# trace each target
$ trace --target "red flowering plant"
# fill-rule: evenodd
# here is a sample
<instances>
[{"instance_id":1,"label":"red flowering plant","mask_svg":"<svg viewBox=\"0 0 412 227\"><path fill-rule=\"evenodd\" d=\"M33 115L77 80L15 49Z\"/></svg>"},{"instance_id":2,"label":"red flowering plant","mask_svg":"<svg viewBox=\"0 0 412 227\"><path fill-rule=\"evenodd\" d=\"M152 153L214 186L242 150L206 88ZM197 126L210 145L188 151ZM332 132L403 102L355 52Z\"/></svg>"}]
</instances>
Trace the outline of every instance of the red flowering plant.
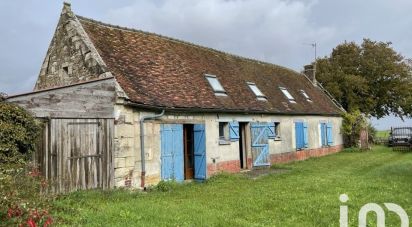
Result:
<instances>
[{"instance_id":1,"label":"red flowering plant","mask_svg":"<svg viewBox=\"0 0 412 227\"><path fill-rule=\"evenodd\" d=\"M39 171L31 165L19 164L15 164L13 169L5 170L4 166L0 168L0 223L8 225L29 226L49 226L53 223L53 219L49 213L52 196L44 193L47 186L47 183L41 175Z\"/></svg>"}]
</instances>

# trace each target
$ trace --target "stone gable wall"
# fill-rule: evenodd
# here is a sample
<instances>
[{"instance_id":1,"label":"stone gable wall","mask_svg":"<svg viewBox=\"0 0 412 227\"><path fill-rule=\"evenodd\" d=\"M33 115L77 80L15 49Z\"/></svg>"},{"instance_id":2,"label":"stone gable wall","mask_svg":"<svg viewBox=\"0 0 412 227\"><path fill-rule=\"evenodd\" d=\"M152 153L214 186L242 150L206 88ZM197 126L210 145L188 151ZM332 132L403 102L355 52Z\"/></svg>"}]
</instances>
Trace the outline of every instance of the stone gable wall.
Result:
<instances>
[{"instance_id":1,"label":"stone gable wall","mask_svg":"<svg viewBox=\"0 0 412 227\"><path fill-rule=\"evenodd\" d=\"M70 5L65 4L54 35L50 45L45 59L41 69L40 74L34 89L35 91L50 88L63 86L96 79L111 77L111 73L107 71L105 64L94 47L81 25L71 10Z\"/></svg>"}]
</instances>

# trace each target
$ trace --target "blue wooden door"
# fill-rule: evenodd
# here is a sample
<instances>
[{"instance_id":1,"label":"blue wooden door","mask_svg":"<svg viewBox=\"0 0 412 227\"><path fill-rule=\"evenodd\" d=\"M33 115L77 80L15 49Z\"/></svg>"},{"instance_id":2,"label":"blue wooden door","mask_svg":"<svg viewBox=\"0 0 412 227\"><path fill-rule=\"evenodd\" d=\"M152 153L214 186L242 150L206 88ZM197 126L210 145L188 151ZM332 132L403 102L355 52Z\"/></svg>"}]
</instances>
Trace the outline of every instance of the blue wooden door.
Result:
<instances>
[{"instance_id":1,"label":"blue wooden door","mask_svg":"<svg viewBox=\"0 0 412 227\"><path fill-rule=\"evenodd\" d=\"M206 151L205 128L204 124L197 124L195 125L194 126L194 178L199 180L203 180L206 179Z\"/></svg>"},{"instance_id":2,"label":"blue wooden door","mask_svg":"<svg viewBox=\"0 0 412 227\"><path fill-rule=\"evenodd\" d=\"M162 180L169 180L184 181L184 168L183 145L183 125L179 124L162 124L161 127L161 176Z\"/></svg>"},{"instance_id":3,"label":"blue wooden door","mask_svg":"<svg viewBox=\"0 0 412 227\"><path fill-rule=\"evenodd\" d=\"M251 123L251 132L252 150L253 166L265 166L270 165L269 154L269 150L268 137L270 133L268 131L270 126L266 123Z\"/></svg>"}]
</instances>

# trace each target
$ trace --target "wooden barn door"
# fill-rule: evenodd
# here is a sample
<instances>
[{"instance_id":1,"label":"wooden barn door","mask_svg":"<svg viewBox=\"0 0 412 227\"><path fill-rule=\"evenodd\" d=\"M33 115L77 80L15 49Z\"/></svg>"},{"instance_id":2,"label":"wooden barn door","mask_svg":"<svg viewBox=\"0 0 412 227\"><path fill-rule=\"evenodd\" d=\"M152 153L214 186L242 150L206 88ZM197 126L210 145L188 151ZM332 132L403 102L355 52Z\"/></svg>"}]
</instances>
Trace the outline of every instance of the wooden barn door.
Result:
<instances>
[{"instance_id":1,"label":"wooden barn door","mask_svg":"<svg viewBox=\"0 0 412 227\"><path fill-rule=\"evenodd\" d=\"M100 128L101 126L99 121L82 121L80 122L71 122L67 123L69 146L69 153L67 159L67 165L69 181L71 190L79 189L102 188L102 155L100 147L100 135L101 131Z\"/></svg>"},{"instance_id":2,"label":"wooden barn door","mask_svg":"<svg viewBox=\"0 0 412 227\"><path fill-rule=\"evenodd\" d=\"M269 154L269 147L268 140L269 132L266 130L269 130L269 125L266 123L251 123L251 139L252 145L251 143L252 150L253 166L266 166L270 165Z\"/></svg>"},{"instance_id":3,"label":"wooden barn door","mask_svg":"<svg viewBox=\"0 0 412 227\"><path fill-rule=\"evenodd\" d=\"M113 174L112 165L113 125L114 123L112 119L51 119L50 140L49 164L49 177L54 183L55 191L60 192L68 192L80 189L107 188L111 188Z\"/></svg>"}]
</instances>

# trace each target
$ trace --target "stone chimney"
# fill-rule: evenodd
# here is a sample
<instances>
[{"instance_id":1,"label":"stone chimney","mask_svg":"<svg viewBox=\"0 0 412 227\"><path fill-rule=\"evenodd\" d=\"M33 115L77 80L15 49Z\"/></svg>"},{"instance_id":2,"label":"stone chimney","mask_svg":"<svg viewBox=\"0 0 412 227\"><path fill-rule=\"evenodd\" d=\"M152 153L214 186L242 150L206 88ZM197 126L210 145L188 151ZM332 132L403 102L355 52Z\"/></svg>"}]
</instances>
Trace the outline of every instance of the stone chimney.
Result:
<instances>
[{"instance_id":1,"label":"stone chimney","mask_svg":"<svg viewBox=\"0 0 412 227\"><path fill-rule=\"evenodd\" d=\"M63 6L62 13L60 14L64 15L68 15L70 17L74 17L74 15L71 9L71 3L65 2L64 1Z\"/></svg>"},{"instance_id":2,"label":"stone chimney","mask_svg":"<svg viewBox=\"0 0 412 227\"><path fill-rule=\"evenodd\" d=\"M314 66L315 65L305 65L304 68L304 72L303 72L312 82L314 86L317 86L316 75L316 70Z\"/></svg>"}]
</instances>

